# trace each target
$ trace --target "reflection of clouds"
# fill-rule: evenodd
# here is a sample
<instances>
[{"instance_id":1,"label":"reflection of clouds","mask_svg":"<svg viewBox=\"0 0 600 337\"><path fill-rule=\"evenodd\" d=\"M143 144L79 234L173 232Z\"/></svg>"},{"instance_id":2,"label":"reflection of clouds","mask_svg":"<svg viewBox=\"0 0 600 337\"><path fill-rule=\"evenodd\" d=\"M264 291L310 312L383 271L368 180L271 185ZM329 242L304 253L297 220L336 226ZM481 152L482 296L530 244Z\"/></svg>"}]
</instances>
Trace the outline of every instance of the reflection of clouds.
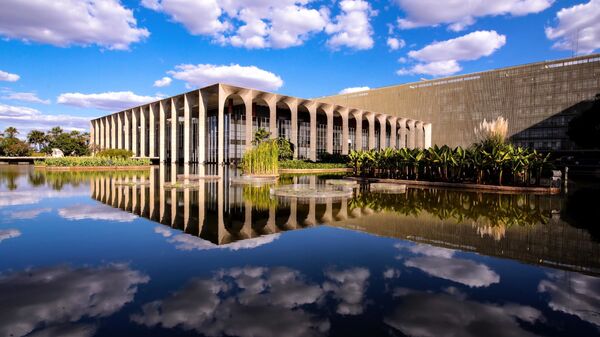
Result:
<instances>
[{"instance_id":1,"label":"reflection of clouds","mask_svg":"<svg viewBox=\"0 0 600 337\"><path fill-rule=\"evenodd\" d=\"M395 268L387 268L383 273L383 275L384 279L388 279L397 278L399 277L401 273L400 270L399 270Z\"/></svg>"},{"instance_id":2,"label":"reflection of clouds","mask_svg":"<svg viewBox=\"0 0 600 337\"><path fill-rule=\"evenodd\" d=\"M148 282L148 277L122 264L113 264L95 268L87 267L76 269L66 266L61 266L28 270L0 276L0 297L2 304L2 311L0 311L0 336L23 336L41 325L48 327L62 323L75 322L85 316L92 317L104 317L112 314L120 310L122 306L132 300L139 284ZM86 336L80 332L79 336Z\"/></svg>"},{"instance_id":3,"label":"reflection of clouds","mask_svg":"<svg viewBox=\"0 0 600 337\"><path fill-rule=\"evenodd\" d=\"M17 229L3 229L5 230L0 230L0 242L1 242L8 239L19 237L21 234L21 232Z\"/></svg>"},{"instance_id":4,"label":"reflection of clouds","mask_svg":"<svg viewBox=\"0 0 600 337\"><path fill-rule=\"evenodd\" d=\"M329 329L329 322L312 315L305 311L302 306L317 302L324 292L319 285L307 283L298 271L283 267L276 268L246 267L224 270L219 272L209 279L194 279L182 289L166 299L149 303L143 306L141 314L132 315L132 321L151 327L157 325L167 328L181 327L186 330L193 330L211 336L223 335L242 336L313 336L325 334Z\"/></svg>"},{"instance_id":5,"label":"reflection of clouds","mask_svg":"<svg viewBox=\"0 0 600 337\"><path fill-rule=\"evenodd\" d=\"M408 246L396 243L395 247L401 249L406 249L418 256L409 258L404 262L404 266L417 268L431 276L441 278L466 285L470 287L487 287L500 281L500 276L486 265L471 260L458 258L454 257L455 251L447 248L441 248L423 244L416 244Z\"/></svg>"},{"instance_id":6,"label":"reflection of clouds","mask_svg":"<svg viewBox=\"0 0 600 337\"><path fill-rule=\"evenodd\" d=\"M364 268L353 268L342 270L332 269L325 271L325 275L330 281L325 282L323 286L325 290L333 292L335 298L340 300L336 311L340 314L351 315L362 314L364 304L363 302L367 285L367 281L370 275L369 270Z\"/></svg>"},{"instance_id":7,"label":"reflection of clouds","mask_svg":"<svg viewBox=\"0 0 600 337\"><path fill-rule=\"evenodd\" d=\"M236 251L236 250L251 249L267 244L271 243L280 237L279 233L275 234L265 235L258 237L249 239L245 239L226 244L218 245L198 237L179 232L173 231L163 226L155 226L154 232L168 238L167 242L174 244L176 249L188 251L195 250L201 250L224 249Z\"/></svg>"},{"instance_id":8,"label":"reflection of clouds","mask_svg":"<svg viewBox=\"0 0 600 337\"><path fill-rule=\"evenodd\" d=\"M33 219L39 216L39 214L46 212L50 212L52 209L47 207L45 208L36 208L27 210L7 212L7 214L10 219L17 220L24 220Z\"/></svg>"},{"instance_id":9,"label":"reflection of clouds","mask_svg":"<svg viewBox=\"0 0 600 337\"><path fill-rule=\"evenodd\" d=\"M89 186L82 185L77 187L71 186L64 186L63 189L59 191L50 189L48 187L27 189L27 187L11 191L3 191L0 195L0 207L21 205L36 204L46 198L63 198L89 196Z\"/></svg>"},{"instance_id":10,"label":"reflection of clouds","mask_svg":"<svg viewBox=\"0 0 600 337\"><path fill-rule=\"evenodd\" d=\"M466 337L495 336L530 337L536 336L520 327L518 320L531 323L543 318L540 312L532 307L515 304L500 305L489 303L481 303L466 299L462 295L444 294L437 294L405 290L401 294L401 303L391 314L384 318L384 322L407 335L415 337L447 337L462 336Z\"/></svg>"},{"instance_id":11,"label":"reflection of clouds","mask_svg":"<svg viewBox=\"0 0 600 337\"><path fill-rule=\"evenodd\" d=\"M550 296L549 307L554 310L564 312L578 317L583 320L591 323L600 326L600 316L599 312L600 304L600 279L595 277L580 274L570 273L559 274L557 271L549 274L549 280L542 280L538 286L538 292L547 292Z\"/></svg>"},{"instance_id":12,"label":"reflection of clouds","mask_svg":"<svg viewBox=\"0 0 600 337\"><path fill-rule=\"evenodd\" d=\"M83 204L81 205L75 205L59 209L58 214L62 217L68 220L82 220L86 219L97 220L103 220L121 222L130 222L136 219L137 216L119 209L114 208L103 204L95 204L93 205Z\"/></svg>"},{"instance_id":13,"label":"reflection of clouds","mask_svg":"<svg viewBox=\"0 0 600 337\"><path fill-rule=\"evenodd\" d=\"M96 331L96 327L92 325L80 324L66 324L64 325L54 326L37 331L34 333L27 335L27 337L90 337L94 336Z\"/></svg>"}]
</instances>

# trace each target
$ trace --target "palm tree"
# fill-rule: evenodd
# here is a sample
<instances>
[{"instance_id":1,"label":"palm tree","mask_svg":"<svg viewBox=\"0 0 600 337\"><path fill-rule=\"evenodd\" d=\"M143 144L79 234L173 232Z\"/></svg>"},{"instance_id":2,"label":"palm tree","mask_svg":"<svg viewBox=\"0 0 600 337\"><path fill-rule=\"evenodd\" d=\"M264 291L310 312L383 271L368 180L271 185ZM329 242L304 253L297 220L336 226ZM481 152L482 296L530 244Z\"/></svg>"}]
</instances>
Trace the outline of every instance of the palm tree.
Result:
<instances>
[{"instance_id":1,"label":"palm tree","mask_svg":"<svg viewBox=\"0 0 600 337\"><path fill-rule=\"evenodd\" d=\"M15 138L17 134L19 134L18 130L14 127L9 127L5 129L4 134L6 138Z\"/></svg>"},{"instance_id":2,"label":"palm tree","mask_svg":"<svg viewBox=\"0 0 600 337\"><path fill-rule=\"evenodd\" d=\"M258 145L259 144L265 140L269 138L270 134L267 130L263 128L260 128L255 132L254 139L252 142L254 145Z\"/></svg>"},{"instance_id":3,"label":"palm tree","mask_svg":"<svg viewBox=\"0 0 600 337\"><path fill-rule=\"evenodd\" d=\"M28 133L27 138L27 142L32 145L39 151L43 144L45 144L47 140L47 138L44 132L42 131L36 130L32 130Z\"/></svg>"}]
</instances>

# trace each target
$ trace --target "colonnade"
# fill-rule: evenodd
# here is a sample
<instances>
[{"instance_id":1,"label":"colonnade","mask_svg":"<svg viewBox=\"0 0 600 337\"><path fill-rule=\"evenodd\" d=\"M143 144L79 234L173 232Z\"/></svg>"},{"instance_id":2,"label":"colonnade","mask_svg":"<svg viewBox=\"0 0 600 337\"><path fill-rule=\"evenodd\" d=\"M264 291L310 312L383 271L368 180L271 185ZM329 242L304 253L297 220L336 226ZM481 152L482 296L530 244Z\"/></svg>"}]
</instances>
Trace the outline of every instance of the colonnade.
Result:
<instances>
[{"instance_id":1,"label":"colonnade","mask_svg":"<svg viewBox=\"0 0 600 337\"><path fill-rule=\"evenodd\" d=\"M242 148L251 148L254 135L257 103L268 110L268 130L272 138L279 137L278 122L283 117L278 115L278 111L289 111L289 132L286 136L294 146L294 158L300 157L299 150L299 113L308 114L309 136L307 159L316 160L318 152L317 127L318 115L324 115L326 122L324 148L318 150L323 152L347 154L352 150L384 148L426 148L431 146L432 125L422 121L369 111L249 89L218 84L92 120L90 127L91 142L99 149L125 149L133 152L136 157L158 158L161 162L182 163L196 162L201 163L212 162L223 163L227 162L225 142L230 142L227 132L226 117L232 113L234 106L244 108L244 138ZM334 142L334 120L338 120L337 129L341 128L338 141ZM215 158L209 159L209 147L216 150ZM217 139L209 138L209 134L215 134ZM354 134L349 133L353 124Z\"/></svg>"}]
</instances>

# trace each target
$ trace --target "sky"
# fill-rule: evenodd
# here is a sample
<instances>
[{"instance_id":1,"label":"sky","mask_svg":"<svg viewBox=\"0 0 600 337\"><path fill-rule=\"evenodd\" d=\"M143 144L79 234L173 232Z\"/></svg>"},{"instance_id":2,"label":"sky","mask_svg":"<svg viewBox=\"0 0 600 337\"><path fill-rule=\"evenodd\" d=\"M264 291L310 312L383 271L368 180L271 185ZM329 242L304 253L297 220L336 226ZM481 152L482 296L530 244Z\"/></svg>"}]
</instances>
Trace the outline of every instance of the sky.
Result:
<instances>
[{"instance_id":1,"label":"sky","mask_svg":"<svg viewBox=\"0 0 600 337\"><path fill-rule=\"evenodd\" d=\"M90 119L218 82L254 88L298 97L311 98L493 69L527 63L593 53L600 51L600 0L577 1L563 0L325 0L30 0L1 0L0 5L0 131L11 125L19 129L22 137L32 129L47 130L58 125L67 130L86 130Z\"/></svg>"}]
</instances>

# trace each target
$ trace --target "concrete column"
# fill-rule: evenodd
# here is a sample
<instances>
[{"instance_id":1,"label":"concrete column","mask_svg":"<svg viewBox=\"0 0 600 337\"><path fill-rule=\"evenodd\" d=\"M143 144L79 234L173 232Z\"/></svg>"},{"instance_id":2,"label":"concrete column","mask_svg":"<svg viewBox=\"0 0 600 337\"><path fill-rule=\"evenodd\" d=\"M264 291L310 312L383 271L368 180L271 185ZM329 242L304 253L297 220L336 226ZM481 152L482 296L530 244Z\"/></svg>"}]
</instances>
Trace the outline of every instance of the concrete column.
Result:
<instances>
[{"instance_id":1,"label":"concrete column","mask_svg":"<svg viewBox=\"0 0 600 337\"><path fill-rule=\"evenodd\" d=\"M166 160L166 131L165 133L166 124L165 101L159 101L159 112L158 116L159 120L159 158L161 164Z\"/></svg>"},{"instance_id":2,"label":"concrete column","mask_svg":"<svg viewBox=\"0 0 600 337\"><path fill-rule=\"evenodd\" d=\"M117 115L113 114L110 116L111 132L111 139L110 144L111 142L111 148L114 149L119 148L117 147L116 134L117 130L116 125L116 116Z\"/></svg>"},{"instance_id":3,"label":"concrete column","mask_svg":"<svg viewBox=\"0 0 600 337\"><path fill-rule=\"evenodd\" d=\"M100 133L98 120L97 119L92 121L92 124L94 131L93 137L94 143L98 149L100 146Z\"/></svg>"},{"instance_id":4,"label":"concrete column","mask_svg":"<svg viewBox=\"0 0 600 337\"><path fill-rule=\"evenodd\" d=\"M415 124L415 147L420 149L424 148L424 141L423 122L418 120Z\"/></svg>"},{"instance_id":5,"label":"concrete column","mask_svg":"<svg viewBox=\"0 0 600 337\"><path fill-rule=\"evenodd\" d=\"M388 115L382 114L378 116L378 120L380 124L380 149L382 149L386 148L386 143L387 123L387 119Z\"/></svg>"},{"instance_id":6,"label":"concrete column","mask_svg":"<svg viewBox=\"0 0 600 337\"><path fill-rule=\"evenodd\" d=\"M139 114L141 108L137 108L132 110L131 127L132 132L131 143L132 143L131 148L134 155L135 156L139 156L138 137Z\"/></svg>"},{"instance_id":7,"label":"concrete column","mask_svg":"<svg viewBox=\"0 0 600 337\"><path fill-rule=\"evenodd\" d=\"M316 162L317 156L317 114L316 110L317 110L316 104L312 103L310 105L306 106L309 111L310 117L310 132L309 159Z\"/></svg>"},{"instance_id":8,"label":"concrete column","mask_svg":"<svg viewBox=\"0 0 600 337\"><path fill-rule=\"evenodd\" d=\"M156 172L155 167L151 167L150 171L149 184L149 204L148 217L151 221L155 219L154 209L155 211L155 178L156 180L155 174Z\"/></svg>"},{"instance_id":9,"label":"concrete column","mask_svg":"<svg viewBox=\"0 0 600 337\"><path fill-rule=\"evenodd\" d=\"M205 197L206 193L205 190L206 182L202 181L198 188L198 235L200 236L202 232L204 224L205 214L205 206L206 208ZM205 175L205 166L201 165L198 168L198 173L201 177Z\"/></svg>"},{"instance_id":10,"label":"concrete column","mask_svg":"<svg viewBox=\"0 0 600 337\"><path fill-rule=\"evenodd\" d=\"M117 115L117 147L118 149L122 149L124 148L123 143L124 143L123 134L123 112L119 112Z\"/></svg>"},{"instance_id":11,"label":"concrete column","mask_svg":"<svg viewBox=\"0 0 600 337\"><path fill-rule=\"evenodd\" d=\"M146 141L147 135L147 125L146 110L144 107L140 107L140 137L139 156L142 157L147 157Z\"/></svg>"},{"instance_id":12,"label":"concrete column","mask_svg":"<svg viewBox=\"0 0 600 337\"><path fill-rule=\"evenodd\" d=\"M174 98L170 98L170 103L171 127L171 147L170 151L171 159L171 163L176 163L178 158L177 147L177 135L178 117L176 104Z\"/></svg>"},{"instance_id":13,"label":"concrete column","mask_svg":"<svg viewBox=\"0 0 600 337\"><path fill-rule=\"evenodd\" d=\"M286 223L286 226L290 229L294 229L298 227L297 218L297 206L298 202L297 198L291 198L289 199L290 207L290 215Z\"/></svg>"},{"instance_id":14,"label":"concrete column","mask_svg":"<svg viewBox=\"0 0 600 337\"><path fill-rule=\"evenodd\" d=\"M341 147L342 155L348 155L349 151L349 143L348 145L349 137L349 110L347 108L341 109L340 112L342 119L342 132Z\"/></svg>"},{"instance_id":15,"label":"concrete column","mask_svg":"<svg viewBox=\"0 0 600 337\"><path fill-rule=\"evenodd\" d=\"M356 109L353 113L356 122L355 137L355 143L354 147L356 151L361 151L362 149L362 120L363 112L361 111L356 111Z\"/></svg>"},{"instance_id":16,"label":"concrete column","mask_svg":"<svg viewBox=\"0 0 600 337\"><path fill-rule=\"evenodd\" d=\"M203 94L201 90L198 90L198 106L199 110L198 121L198 161L201 165L205 162L206 158L206 148L205 144L206 136L206 126L207 104L207 98Z\"/></svg>"},{"instance_id":17,"label":"concrete column","mask_svg":"<svg viewBox=\"0 0 600 337\"><path fill-rule=\"evenodd\" d=\"M105 133L104 118L100 118L102 119L99 119L99 131L100 129L99 136L100 140L99 144L101 149L104 150L106 145L105 142Z\"/></svg>"},{"instance_id":18,"label":"concrete column","mask_svg":"<svg viewBox=\"0 0 600 337\"><path fill-rule=\"evenodd\" d=\"M424 148L430 148L432 145L432 124L430 123L425 123L424 126Z\"/></svg>"},{"instance_id":19,"label":"concrete column","mask_svg":"<svg viewBox=\"0 0 600 337\"><path fill-rule=\"evenodd\" d=\"M191 110L190 101L186 93L184 96L184 133L183 138L184 164L188 164L190 160L190 154L191 150L190 139L191 117Z\"/></svg>"},{"instance_id":20,"label":"concrete column","mask_svg":"<svg viewBox=\"0 0 600 337\"><path fill-rule=\"evenodd\" d=\"M290 125L291 130L290 141L293 145L293 159L298 159L298 143L299 145L298 138L298 103L295 99L287 102L289 109L290 107L291 121L291 127Z\"/></svg>"},{"instance_id":21,"label":"concrete column","mask_svg":"<svg viewBox=\"0 0 600 337\"><path fill-rule=\"evenodd\" d=\"M326 127L326 149L325 149L327 153L332 154L333 152L333 106L329 105L326 105L322 107L326 115L327 122Z\"/></svg>"},{"instance_id":22,"label":"concrete column","mask_svg":"<svg viewBox=\"0 0 600 337\"><path fill-rule=\"evenodd\" d=\"M155 132L156 126L156 118L154 106L155 105L151 104L150 103L148 112L149 126L149 157L156 157L156 151L155 147L156 141L156 136Z\"/></svg>"},{"instance_id":23,"label":"concrete column","mask_svg":"<svg viewBox=\"0 0 600 337\"><path fill-rule=\"evenodd\" d=\"M165 180L165 165L161 160L159 167L159 219L158 219L160 223L163 223L164 219L165 207L166 200L165 195L165 186L164 188ZM161 104L162 106L162 101Z\"/></svg>"},{"instance_id":24,"label":"concrete column","mask_svg":"<svg viewBox=\"0 0 600 337\"><path fill-rule=\"evenodd\" d=\"M416 137L415 127L416 121L414 120L408 120L407 123L407 147L410 149L414 149L416 145L415 142L415 135Z\"/></svg>"},{"instance_id":25,"label":"concrete column","mask_svg":"<svg viewBox=\"0 0 600 337\"><path fill-rule=\"evenodd\" d=\"M406 148L407 146L406 138L407 134L407 119L405 118L399 118L398 123L398 134L399 140L398 145L399 143L399 148Z\"/></svg>"},{"instance_id":26,"label":"concrete column","mask_svg":"<svg viewBox=\"0 0 600 337\"><path fill-rule=\"evenodd\" d=\"M89 124L89 135L90 143L93 149L96 146L93 146L97 144L95 140L95 135L96 133L94 123L96 123L92 120ZM92 194L93 196L93 193Z\"/></svg>"},{"instance_id":27,"label":"concrete column","mask_svg":"<svg viewBox=\"0 0 600 337\"><path fill-rule=\"evenodd\" d=\"M368 148L370 149L374 149L375 147L375 117L374 113L367 113L366 117L369 125L369 132L368 137L369 135L368 144Z\"/></svg>"},{"instance_id":28,"label":"concrete column","mask_svg":"<svg viewBox=\"0 0 600 337\"><path fill-rule=\"evenodd\" d=\"M277 112L276 114L277 108L276 106L277 102L277 98L274 94L272 98L271 96L267 102L269 107L270 116L269 121L269 126L270 138L275 140L278 136L277 123Z\"/></svg>"},{"instance_id":29,"label":"concrete column","mask_svg":"<svg viewBox=\"0 0 600 337\"><path fill-rule=\"evenodd\" d=\"M105 141L105 147L108 149L110 149L110 119L109 117L105 117L104 119L105 129L105 135L104 133Z\"/></svg>"},{"instance_id":30,"label":"concrete column","mask_svg":"<svg viewBox=\"0 0 600 337\"><path fill-rule=\"evenodd\" d=\"M127 110L125 111L124 112L124 149L127 150L131 150L130 135L131 126L130 119L131 110Z\"/></svg>"},{"instance_id":31,"label":"concrete column","mask_svg":"<svg viewBox=\"0 0 600 337\"><path fill-rule=\"evenodd\" d=\"M218 139L217 146L218 144L217 153L217 159L218 164L224 164L224 146L225 138L224 131L225 127L224 122L225 105L226 99L228 95L225 91L221 84L219 87L218 98L217 125Z\"/></svg>"},{"instance_id":32,"label":"concrete column","mask_svg":"<svg viewBox=\"0 0 600 337\"><path fill-rule=\"evenodd\" d=\"M254 137L253 126L253 116L252 103L253 99L251 91L250 91L242 96L245 108L245 151L252 149L252 142Z\"/></svg>"},{"instance_id":33,"label":"concrete column","mask_svg":"<svg viewBox=\"0 0 600 337\"><path fill-rule=\"evenodd\" d=\"M390 146L393 150L397 148L397 122L398 118L396 117L389 117L390 125L391 126L390 131Z\"/></svg>"}]
</instances>

